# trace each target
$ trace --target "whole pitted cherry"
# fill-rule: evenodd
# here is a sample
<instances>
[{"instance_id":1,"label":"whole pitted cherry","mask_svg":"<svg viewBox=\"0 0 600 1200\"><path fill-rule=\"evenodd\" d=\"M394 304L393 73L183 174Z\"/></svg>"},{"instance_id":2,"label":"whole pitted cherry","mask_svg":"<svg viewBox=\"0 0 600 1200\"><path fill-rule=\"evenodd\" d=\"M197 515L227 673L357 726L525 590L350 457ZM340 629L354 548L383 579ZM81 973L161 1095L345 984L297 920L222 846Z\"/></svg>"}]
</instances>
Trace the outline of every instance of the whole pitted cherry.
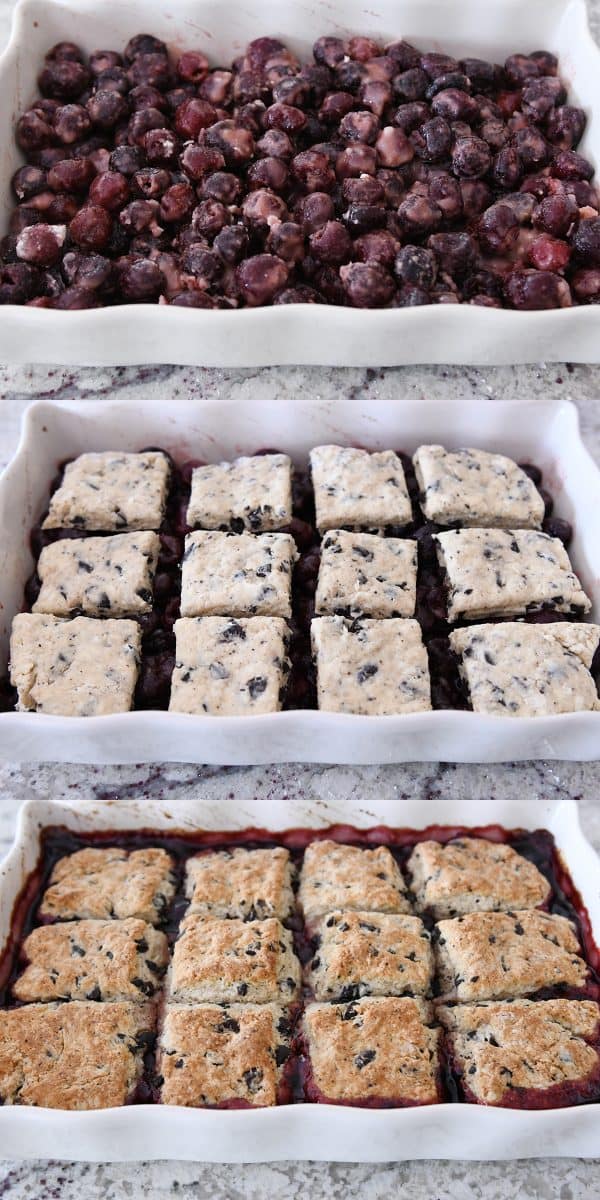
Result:
<instances>
[{"instance_id":1,"label":"whole pitted cherry","mask_svg":"<svg viewBox=\"0 0 600 1200\"><path fill-rule=\"evenodd\" d=\"M374 175L377 167L377 153L373 147L361 143L357 143L347 147L337 158L335 171L338 179L342 181L350 177L358 177L362 175ZM326 190L324 187L319 190Z\"/></svg>"},{"instance_id":2,"label":"whole pitted cherry","mask_svg":"<svg viewBox=\"0 0 600 1200\"><path fill-rule=\"evenodd\" d=\"M484 252L495 255L508 253L515 244L519 234L520 227L519 222L511 207L499 201L484 212L480 218L477 227L477 237Z\"/></svg>"},{"instance_id":3,"label":"whole pitted cherry","mask_svg":"<svg viewBox=\"0 0 600 1200\"><path fill-rule=\"evenodd\" d=\"M408 237L415 235L420 236L434 231L442 221L442 210L425 196L417 195L410 195L399 205L398 215L403 229Z\"/></svg>"},{"instance_id":4,"label":"whole pitted cherry","mask_svg":"<svg viewBox=\"0 0 600 1200\"><path fill-rule=\"evenodd\" d=\"M69 232L72 241L85 250L103 250L109 241L112 227L112 220L107 210L99 205L90 204L83 207L70 223Z\"/></svg>"},{"instance_id":5,"label":"whole pitted cherry","mask_svg":"<svg viewBox=\"0 0 600 1200\"><path fill-rule=\"evenodd\" d=\"M597 302L600 298L600 268L588 268L576 271L571 278L571 288L580 303Z\"/></svg>"},{"instance_id":6,"label":"whole pitted cherry","mask_svg":"<svg viewBox=\"0 0 600 1200\"><path fill-rule=\"evenodd\" d=\"M288 276L288 268L281 259L271 254L259 254L248 258L238 266L236 276L241 295L249 306L256 306L270 303L276 293L286 284Z\"/></svg>"},{"instance_id":7,"label":"whole pitted cherry","mask_svg":"<svg viewBox=\"0 0 600 1200\"><path fill-rule=\"evenodd\" d=\"M225 167L225 158L219 150L210 146L200 145L190 142L185 146L180 158L180 165L182 170L190 179L197 181Z\"/></svg>"},{"instance_id":8,"label":"whole pitted cherry","mask_svg":"<svg viewBox=\"0 0 600 1200\"><path fill-rule=\"evenodd\" d=\"M376 263L392 271L398 253L400 249L400 242L388 231L383 229L369 232L358 237L354 242L352 248L352 257L357 261L367 263Z\"/></svg>"},{"instance_id":9,"label":"whole pitted cherry","mask_svg":"<svg viewBox=\"0 0 600 1200\"><path fill-rule=\"evenodd\" d=\"M448 121L462 120L468 123L475 122L479 117L479 108L477 102L466 92L455 87L451 87L440 91L433 97L431 104L432 110L435 115L442 116Z\"/></svg>"},{"instance_id":10,"label":"whole pitted cherry","mask_svg":"<svg viewBox=\"0 0 600 1200\"><path fill-rule=\"evenodd\" d=\"M336 177L325 154L312 150L306 150L296 155L291 161L291 172L297 183L307 192L327 192L332 190L336 181Z\"/></svg>"},{"instance_id":11,"label":"whole pitted cherry","mask_svg":"<svg viewBox=\"0 0 600 1200\"><path fill-rule=\"evenodd\" d=\"M225 205L236 205L243 196L243 189L241 180L231 172L217 171L203 178L198 190L201 199L210 199L215 200Z\"/></svg>"},{"instance_id":12,"label":"whole pitted cherry","mask_svg":"<svg viewBox=\"0 0 600 1200\"><path fill-rule=\"evenodd\" d=\"M472 237L466 232L435 233L428 238L428 246L434 253L440 265L440 269L453 279L460 280L470 271L474 264L477 256L477 248Z\"/></svg>"},{"instance_id":13,"label":"whole pitted cherry","mask_svg":"<svg viewBox=\"0 0 600 1200\"><path fill-rule=\"evenodd\" d=\"M223 271L223 261L217 254L199 244L194 244L186 249L181 258L181 267L183 274L193 276L194 286L204 289L209 289L219 281Z\"/></svg>"},{"instance_id":14,"label":"whole pitted cherry","mask_svg":"<svg viewBox=\"0 0 600 1200\"><path fill-rule=\"evenodd\" d=\"M215 200L202 200L192 211L192 230L196 233L208 238L214 238L231 220L231 214L226 206Z\"/></svg>"},{"instance_id":15,"label":"whole pitted cherry","mask_svg":"<svg viewBox=\"0 0 600 1200\"><path fill-rule=\"evenodd\" d=\"M426 291L433 287L436 281L438 269L438 264L436 256L432 250L421 246L411 245L405 245L399 251L395 259L394 272L401 283L413 285Z\"/></svg>"},{"instance_id":16,"label":"whole pitted cherry","mask_svg":"<svg viewBox=\"0 0 600 1200\"><path fill-rule=\"evenodd\" d=\"M391 102L392 96L392 89L390 83L384 80L375 79L371 80L370 79L363 82L359 89L359 98L362 105L373 113L377 118L381 118L385 110Z\"/></svg>"},{"instance_id":17,"label":"whole pitted cherry","mask_svg":"<svg viewBox=\"0 0 600 1200\"><path fill-rule=\"evenodd\" d=\"M528 256L530 265L541 271L561 272L565 269L571 256L571 249L567 242L553 237L546 233L542 233L530 243Z\"/></svg>"},{"instance_id":18,"label":"whole pitted cherry","mask_svg":"<svg viewBox=\"0 0 600 1200\"><path fill-rule=\"evenodd\" d=\"M56 112L54 122L54 130L57 138L65 145L70 145L83 139L87 136L91 128L91 120L86 108L78 104L69 104L60 107Z\"/></svg>"},{"instance_id":19,"label":"whole pitted cherry","mask_svg":"<svg viewBox=\"0 0 600 1200\"><path fill-rule=\"evenodd\" d=\"M386 168L395 168L410 162L414 156L414 148L407 136L401 129L393 126L385 126L378 135L375 144L377 155L378 163Z\"/></svg>"},{"instance_id":20,"label":"whole pitted cherry","mask_svg":"<svg viewBox=\"0 0 600 1200\"><path fill-rule=\"evenodd\" d=\"M600 267L600 217L585 219L581 221L572 237L572 245L579 260L595 267Z\"/></svg>"},{"instance_id":21,"label":"whole pitted cherry","mask_svg":"<svg viewBox=\"0 0 600 1200\"><path fill-rule=\"evenodd\" d=\"M439 207L445 220L454 220L462 215L463 205L461 190L457 180L446 172L441 172L432 178L428 186L428 198Z\"/></svg>"},{"instance_id":22,"label":"whole pitted cherry","mask_svg":"<svg viewBox=\"0 0 600 1200\"><path fill-rule=\"evenodd\" d=\"M207 77L209 70L209 62L205 55L196 51L190 51L182 54L177 61L176 68L177 75L184 80L196 84L200 83Z\"/></svg>"},{"instance_id":23,"label":"whole pitted cherry","mask_svg":"<svg viewBox=\"0 0 600 1200\"><path fill-rule=\"evenodd\" d=\"M565 280L552 272L532 270L519 270L511 273L507 278L505 285L505 290L507 298L513 307L526 310L549 309L569 306L571 302L570 289Z\"/></svg>"},{"instance_id":24,"label":"whole pitted cherry","mask_svg":"<svg viewBox=\"0 0 600 1200\"><path fill-rule=\"evenodd\" d=\"M242 206L242 213L245 220L249 225L254 226L266 225L270 228L279 223L288 219L289 213L284 201L281 197L267 189L259 189L248 194Z\"/></svg>"},{"instance_id":25,"label":"whole pitted cherry","mask_svg":"<svg viewBox=\"0 0 600 1200\"><path fill-rule=\"evenodd\" d=\"M145 167L135 172L131 179L132 193L142 198L150 200L159 200L169 188L171 181L171 174L167 170L156 167Z\"/></svg>"},{"instance_id":26,"label":"whole pitted cherry","mask_svg":"<svg viewBox=\"0 0 600 1200\"><path fill-rule=\"evenodd\" d=\"M354 262L341 267L339 273L347 298L351 305L362 308L373 307L383 307L391 302L395 289L394 282L390 275L379 264Z\"/></svg>"},{"instance_id":27,"label":"whole pitted cherry","mask_svg":"<svg viewBox=\"0 0 600 1200\"><path fill-rule=\"evenodd\" d=\"M248 232L242 224L236 224L221 229L214 240L213 247L225 263L231 266L237 265L247 253L249 242Z\"/></svg>"},{"instance_id":28,"label":"whole pitted cherry","mask_svg":"<svg viewBox=\"0 0 600 1200\"><path fill-rule=\"evenodd\" d=\"M98 204L110 211L116 211L126 204L129 198L130 190L127 179L122 175L116 172L107 171L93 179L89 192L89 202L94 205Z\"/></svg>"},{"instance_id":29,"label":"whole pitted cherry","mask_svg":"<svg viewBox=\"0 0 600 1200\"><path fill-rule=\"evenodd\" d=\"M106 292L112 290L114 279L114 267L110 260L98 254L85 255L78 251L67 251L62 261L62 272L65 282L69 286L81 286L96 292Z\"/></svg>"},{"instance_id":30,"label":"whole pitted cherry","mask_svg":"<svg viewBox=\"0 0 600 1200\"><path fill-rule=\"evenodd\" d=\"M411 102L399 106L395 112L393 118L394 124L400 128L407 134L421 126L430 118L430 110L428 105L423 102Z\"/></svg>"},{"instance_id":31,"label":"whole pitted cherry","mask_svg":"<svg viewBox=\"0 0 600 1200\"><path fill-rule=\"evenodd\" d=\"M340 136L348 141L370 144L374 143L380 129L379 122L376 116L370 111L352 111L342 118L339 127Z\"/></svg>"},{"instance_id":32,"label":"whole pitted cherry","mask_svg":"<svg viewBox=\"0 0 600 1200\"><path fill-rule=\"evenodd\" d=\"M414 101L424 100L430 83L429 76L419 67L413 67L394 76L392 83L392 90L396 100L401 102L405 101L409 102Z\"/></svg>"},{"instance_id":33,"label":"whole pitted cherry","mask_svg":"<svg viewBox=\"0 0 600 1200\"><path fill-rule=\"evenodd\" d=\"M561 193L543 198L532 213L533 224L540 229L558 238L566 237L571 231L579 219L579 210L575 198L567 193Z\"/></svg>"},{"instance_id":34,"label":"whole pitted cherry","mask_svg":"<svg viewBox=\"0 0 600 1200\"><path fill-rule=\"evenodd\" d=\"M227 163L234 166L248 162L253 158L255 150L254 139L249 131L239 124L232 120L224 120L216 123L206 130L204 136L206 145L220 151Z\"/></svg>"},{"instance_id":35,"label":"whole pitted cherry","mask_svg":"<svg viewBox=\"0 0 600 1200\"><path fill-rule=\"evenodd\" d=\"M43 96L61 100L73 100L78 98L87 87L91 79L91 74L87 67L79 61L61 59L48 61L38 77L38 85Z\"/></svg>"},{"instance_id":36,"label":"whole pitted cherry","mask_svg":"<svg viewBox=\"0 0 600 1200\"><path fill-rule=\"evenodd\" d=\"M342 39L335 37L321 37L313 44L313 55L316 63L332 68L345 59L348 55L347 44Z\"/></svg>"},{"instance_id":37,"label":"whole pitted cherry","mask_svg":"<svg viewBox=\"0 0 600 1200\"><path fill-rule=\"evenodd\" d=\"M481 138L475 136L471 137L460 138L456 141L452 153L452 160L453 168L458 176L470 179L478 179L487 173L491 164L491 155L487 143Z\"/></svg>"},{"instance_id":38,"label":"whole pitted cherry","mask_svg":"<svg viewBox=\"0 0 600 1200\"><path fill-rule=\"evenodd\" d=\"M16 251L17 258L34 266L43 267L51 266L59 260L66 235L66 226L51 225L40 223L24 228L17 238Z\"/></svg>"},{"instance_id":39,"label":"whole pitted cherry","mask_svg":"<svg viewBox=\"0 0 600 1200\"><path fill-rule=\"evenodd\" d=\"M108 90L97 90L86 102L86 108L90 120L95 127L104 130L112 129L118 124L126 119L129 109L127 101L119 92Z\"/></svg>"},{"instance_id":40,"label":"whole pitted cherry","mask_svg":"<svg viewBox=\"0 0 600 1200\"><path fill-rule=\"evenodd\" d=\"M289 170L284 161L278 158L263 157L252 164L249 168L247 174L248 185L252 190L265 187L275 192L282 192L287 188L289 177Z\"/></svg>"},{"instance_id":41,"label":"whole pitted cherry","mask_svg":"<svg viewBox=\"0 0 600 1200\"><path fill-rule=\"evenodd\" d=\"M552 110L548 117L546 128L546 136L551 143L563 149L575 149L581 140L586 124L586 116L583 110L574 106L564 105Z\"/></svg>"},{"instance_id":42,"label":"whole pitted cherry","mask_svg":"<svg viewBox=\"0 0 600 1200\"><path fill-rule=\"evenodd\" d=\"M410 135L411 142L418 156L425 162L438 162L445 159L449 156L452 144L452 132L448 123L443 117L439 116L427 121Z\"/></svg>"},{"instance_id":43,"label":"whole pitted cherry","mask_svg":"<svg viewBox=\"0 0 600 1200\"><path fill-rule=\"evenodd\" d=\"M351 256L352 242L348 231L340 221L329 221L319 229L312 233L309 240L311 254L318 260L328 265L340 265L348 260Z\"/></svg>"},{"instance_id":44,"label":"whole pitted cherry","mask_svg":"<svg viewBox=\"0 0 600 1200\"><path fill-rule=\"evenodd\" d=\"M11 184L14 193L19 200L27 200L46 189L47 185L47 179L46 172L39 167L26 165L17 170L12 177Z\"/></svg>"},{"instance_id":45,"label":"whole pitted cherry","mask_svg":"<svg viewBox=\"0 0 600 1200\"><path fill-rule=\"evenodd\" d=\"M304 257L306 248L305 235L303 228L299 224L289 221L284 221L274 226L270 231L265 247L268 252L280 258L285 262L291 265L300 263Z\"/></svg>"},{"instance_id":46,"label":"whole pitted cherry","mask_svg":"<svg viewBox=\"0 0 600 1200\"><path fill-rule=\"evenodd\" d=\"M594 173L593 165L585 158L572 150L562 150L551 161L550 170L552 176L564 180L590 180Z\"/></svg>"},{"instance_id":47,"label":"whole pitted cherry","mask_svg":"<svg viewBox=\"0 0 600 1200\"><path fill-rule=\"evenodd\" d=\"M55 191L63 191L76 192L85 191L90 185L95 176L95 172L92 162L86 157L75 157L62 160L48 170L48 183L50 188Z\"/></svg>"}]
</instances>

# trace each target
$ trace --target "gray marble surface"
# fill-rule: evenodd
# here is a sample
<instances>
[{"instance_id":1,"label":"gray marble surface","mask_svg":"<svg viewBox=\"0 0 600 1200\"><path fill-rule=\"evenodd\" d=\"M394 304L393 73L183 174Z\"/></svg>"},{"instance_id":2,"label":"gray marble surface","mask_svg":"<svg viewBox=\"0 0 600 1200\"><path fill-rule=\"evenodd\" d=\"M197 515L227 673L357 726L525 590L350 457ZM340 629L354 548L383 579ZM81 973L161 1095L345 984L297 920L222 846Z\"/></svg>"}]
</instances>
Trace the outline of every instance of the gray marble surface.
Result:
<instances>
[{"instance_id":1,"label":"gray marble surface","mask_svg":"<svg viewBox=\"0 0 600 1200\"><path fill-rule=\"evenodd\" d=\"M215 1200L276 1200L296 1194L342 1200L357 1194L368 1200L431 1198L438 1200L502 1200L509 1195L528 1200L593 1200L600 1195L600 1162L558 1159L515 1163L424 1162L374 1165L285 1163L244 1166L205 1166L187 1163L115 1165L0 1161L0 1196L18 1200L139 1200L143 1197L190 1197ZM491 403L497 398L570 398L578 405L585 441L600 462L600 368L561 365L489 369L460 368L408 368L379 372L356 370L284 369L225 371L170 367L79 370L8 367L0 364L0 465L7 461L15 447L23 411L33 399L99 398L117 394L134 404L141 398L161 404L171 397L222 396L250 402L258 395L285 399L298 394L385 397L477 398ZM119 767L28 767L14 763L0 768L0 853L4 853L12 838L18 806L28 797L111 794L167 795L173 807L184 790L212 800L232 791L241 796L289 793L298 789L335 799L373 794L429 796L569 796L579 800L583 827L600 850L599 765L544 763L497 766L412 766L377 768L286 767L218 770L184 766L157 768ZM0 0L0 45L6 38L13 0ZM600 32L600 0L591 2L596 33Z\"/></svg>"}]
</instances>

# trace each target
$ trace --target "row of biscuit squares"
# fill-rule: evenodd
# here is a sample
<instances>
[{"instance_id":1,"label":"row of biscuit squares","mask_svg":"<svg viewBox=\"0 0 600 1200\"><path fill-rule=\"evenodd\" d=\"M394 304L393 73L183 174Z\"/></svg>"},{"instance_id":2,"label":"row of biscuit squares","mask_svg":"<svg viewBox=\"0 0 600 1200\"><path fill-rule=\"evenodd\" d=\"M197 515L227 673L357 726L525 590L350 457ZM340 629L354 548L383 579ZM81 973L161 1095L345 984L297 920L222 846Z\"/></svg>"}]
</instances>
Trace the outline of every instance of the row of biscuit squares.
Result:
<instances>
[{"instance_id":1,"label":"row of biscuit squares","mask_svg":"<svg viewBox=\"0 0 600 1200\"><path fill-rule=\"evenodd\" d=\"M527 473L508 457L472 448L450 451L439 445L422 445L413 457L424 519L446 525L540 528L544 517L545 501ZM43 525L45 529L72 527L92 531L158 530L165 515L170 476L170 459L160 451L128 452L87 452L67 464ZM315 499L317 529L322 533L331 528L369 529L404 528L412 523L413 513L402 459L392 450L374 452L336 445L321 445L310 451L310 467ZM192 528L249 530L255 532L285 528L292 518L292 465L287 454L269 453L194 468L186 522Z\"/></svg>"},{"instance_id":2,"label":"row of biscuit squares","mask_svg":"<svg viewBox=\"0 0 600 1200\"><path fill-rule=\"evenodd\" d=\"M154 1019L148 1001L168 959L165 938L154 928L175 890L169 855L157 849L135 851L86 849L58 862L40 906L39 918L66 922L33 930L22 949L27 966L14 985L14 996L28 1007L2 1014L0 1022L0 1088L4 1101L85 1107L123 1102L141 1071L146 1035ZM416 910L439 917L435 945L441 987L453 986L434 1016L449 1030L458 1072L468 1072L471 1097L486 1103L501 1103L511 1085L543 1090L554 1083L585 1079L599 1065L596 1051L587 1044L598 1027L598 1008L588 1001L514 1001L545 986L583 987L589 974L570 923L533 907L548 901L549 883L531 863L504 845L464 837L445 846L432 841L417 845L408 863ZM309 1069L306 1097L361 1101L386 1098L401 1103L434 1102L439 1096L438 1028L428 999L433 979L431 940L420 917L412 916L404 879L388 849L365 850L324 840L306 849L298 897L311 936L319 943L305 978L316 1003L308 1003L300 1026ZM298 999L299 967L283 924L294 907L288 851L277 849L206 853L188 860L186 892L191 902L174 949L158 1058L162 1102L185 1104L275 1104L289 1047L290 1003ZM78 1049L84 1049L91 1022L108 1041L110 1086L105 1092L92 1077L84 1098L69 1053L45 1065L45 1087L40 1094L38 1034L46 1048L68 1023ZM150 982L142 985L140 957L152 954ZM536 1061L535 1036L545 1042ZM456 1010L447 1000L471 1000ZM524 1028L532 1030L533 1044L524 1040ZM53 1004L57 996L72 1002L65 1006ZM104 1000L99 1010L88 999Z\"/></svg>"},{"instance_id":3,"label":"row of biscuit squares","mask_svg":"<svg viewBox=\"0 0 600 1200\"><path fill-rule=\"evenodd\" d=\"M597 687L591 670L600 640L600 625L559 621L546 624L507 622L468 626L451 633L449 638L474 711L493 715L534 716L600 709ZM18 694L17 708L59 715L89 716L129 711L133 706L141 659L141 630L137 621L78 617L66 620L39 613L21 613L13 619L10 648L10 679ZM285 619L277 617L236 618L212 616L178 619L175 623L175 663L171 681L170 712L225 716L275 713L282 707L290 665L288 654L290 631ZM318 617L311 622L311 637L317 675L318 708L325 711L368 715L422 712L432 709L428 653L416 619L350 620L341 616Z\"/></svg>"}]
</instances>

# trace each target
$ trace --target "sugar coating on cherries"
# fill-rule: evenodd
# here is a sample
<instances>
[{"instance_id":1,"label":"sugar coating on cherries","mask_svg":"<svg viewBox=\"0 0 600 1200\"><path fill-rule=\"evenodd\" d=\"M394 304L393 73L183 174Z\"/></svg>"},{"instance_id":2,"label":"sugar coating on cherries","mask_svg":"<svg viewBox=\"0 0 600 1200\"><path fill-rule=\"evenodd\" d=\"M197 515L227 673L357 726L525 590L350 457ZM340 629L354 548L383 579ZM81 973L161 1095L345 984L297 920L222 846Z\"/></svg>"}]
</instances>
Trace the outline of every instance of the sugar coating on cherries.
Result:
<instances>
[{"instance_id":1,"label":"sugar coating on cherries","mask_svg":"<svg viewBox=\"0 0 600 1200\"><path fill-rule=\"evenodd\" d=\"M456 303L521 310L558 308L600 302L600 201L592 165L579 148L587 120L584 111L571 102L556 59L551 53L511 54L503 64L422 51L403 40L384 46L366 36L318 38L310 61L302 61L277 38L257 37L228 68L211 62L200 47L174 56L157 37L140 33L120 51L99 49L87 56L73 43L61 42L48 51L38 77L39 95L16 122L16 140L26 160L11 178L15 207L0 246L0 301L69 311L124 303L157 303L214 310L298 303L374 308Z\"/></svg>"}]
</instances>

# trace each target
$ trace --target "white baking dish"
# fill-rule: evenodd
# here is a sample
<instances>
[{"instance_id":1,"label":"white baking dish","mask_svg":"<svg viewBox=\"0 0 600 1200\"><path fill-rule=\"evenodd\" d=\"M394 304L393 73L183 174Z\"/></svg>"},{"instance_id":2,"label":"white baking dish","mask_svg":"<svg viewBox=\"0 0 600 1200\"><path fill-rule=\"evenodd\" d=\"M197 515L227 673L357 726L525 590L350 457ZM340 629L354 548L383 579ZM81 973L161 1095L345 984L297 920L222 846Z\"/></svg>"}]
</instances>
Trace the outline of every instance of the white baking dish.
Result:
<instances>
[{"instance_id":1,"label":"white baking dish","mask_svg":"<svg viewBox=\"0 0 600 1200\"><path fill-rule=\"evenodd\" d=\"M296 305L230 312L134 305L93 311L63 313L6 305L0 323L0 360L68 364L123 364L161 362L232 367L291 363L383 366L419 362L514 363L547 360L600 361L600 306L525 313L455 305L378 311ZM547 49L557 53L572 96L591 116L581 150L600 166L600 53L589 32L584 0L417 0L300 0L179 0L172 6L157 0L19 0L9 47L0 61L0 222L4 223L12 204L8 180L21 159L14 141L14 119L35 96L36 78L43 55L57 40L74 39L86 49L122 47L133 33L152 31L174 48L202 47L214 63L227 64L254 36L278 35L305 56L318 35L361 32L386 41L403 36L423 47L503 61L510 52Z\"/></svg>"},{"instance_id":2,"label":"white baking dish","mask_svg":"<svg viewBox=\"0 0 600 1200\"><path fill-rule=\"evenodd\" d=\"M556 514L574 522L575 535L570 550L575 568L595 603L591 619L600 619L600 544L597 513L600 502L600 474L581 442L576 409L571 403L371 401L329 402L310 400L281 403L257 399L251 404L180 400L131 405L121 402L34 404L26 413L19 450L0 481L0 665L6 665L11 621L22 605L24 584L32 570L28 533L46 506L49 486L59 462L85 451L162 446L182 461L189 457L218 461L267 446L279 447L303 463L311 446L323 442L364 445L372 449L395 447L412 452L421 441L439 441L451 447L473 444L540 465L556 503ZM252 764L289 761L372 763L408 761L498 761L535 758L600 759L600 712L533 718L503 718L456 711L368 717L312 711L293 711L243 718L196 716L163 712L136 711L113 716L74 718L14 712L0 714L0 758L15 760L96 762L189 761L219 764Z\"/></svg>"},{"instance_id":3,"label":"white baking dish","mask_svg":"<svg viewBox=\"0 0 600 1200\"><path fill-rule=\"evenodd\" d=\"M545 1111L521 1111L448 1104L419 1108L376 1110L309 1104L253 1111L218 1111L156 1106L137 1106L82 1113L7 1106L0 1108L0 1156L8 1157L67 1159L82 1161L124 1161L156 1159L238 1162L296 1159L339 1161L400 1161L406 1159L510 1159L551 1156L600 1157L600 1103ZM580 830L576 802L569 800L502 801L498 800L428 801L370 800L368 808L347 799L338 802L321 796L317 803L295 795L280 799L244 801L226 798L213 805L199 805L197 796L168 806L148 797L97 803L30 801L22 808L14 847L0 869L0 946L8 935L13 904L27 875L37 864L42 827L62 824L74 831L153 829L171 831L242 829L259 826L273 831L299 827L321 828L340 822L366 829L378 825L422 829L432 824L478 826L497 823L505 828L550 829L589 912L596 941L600 938L600 860Z\"/></svg>"}]
</instances>

